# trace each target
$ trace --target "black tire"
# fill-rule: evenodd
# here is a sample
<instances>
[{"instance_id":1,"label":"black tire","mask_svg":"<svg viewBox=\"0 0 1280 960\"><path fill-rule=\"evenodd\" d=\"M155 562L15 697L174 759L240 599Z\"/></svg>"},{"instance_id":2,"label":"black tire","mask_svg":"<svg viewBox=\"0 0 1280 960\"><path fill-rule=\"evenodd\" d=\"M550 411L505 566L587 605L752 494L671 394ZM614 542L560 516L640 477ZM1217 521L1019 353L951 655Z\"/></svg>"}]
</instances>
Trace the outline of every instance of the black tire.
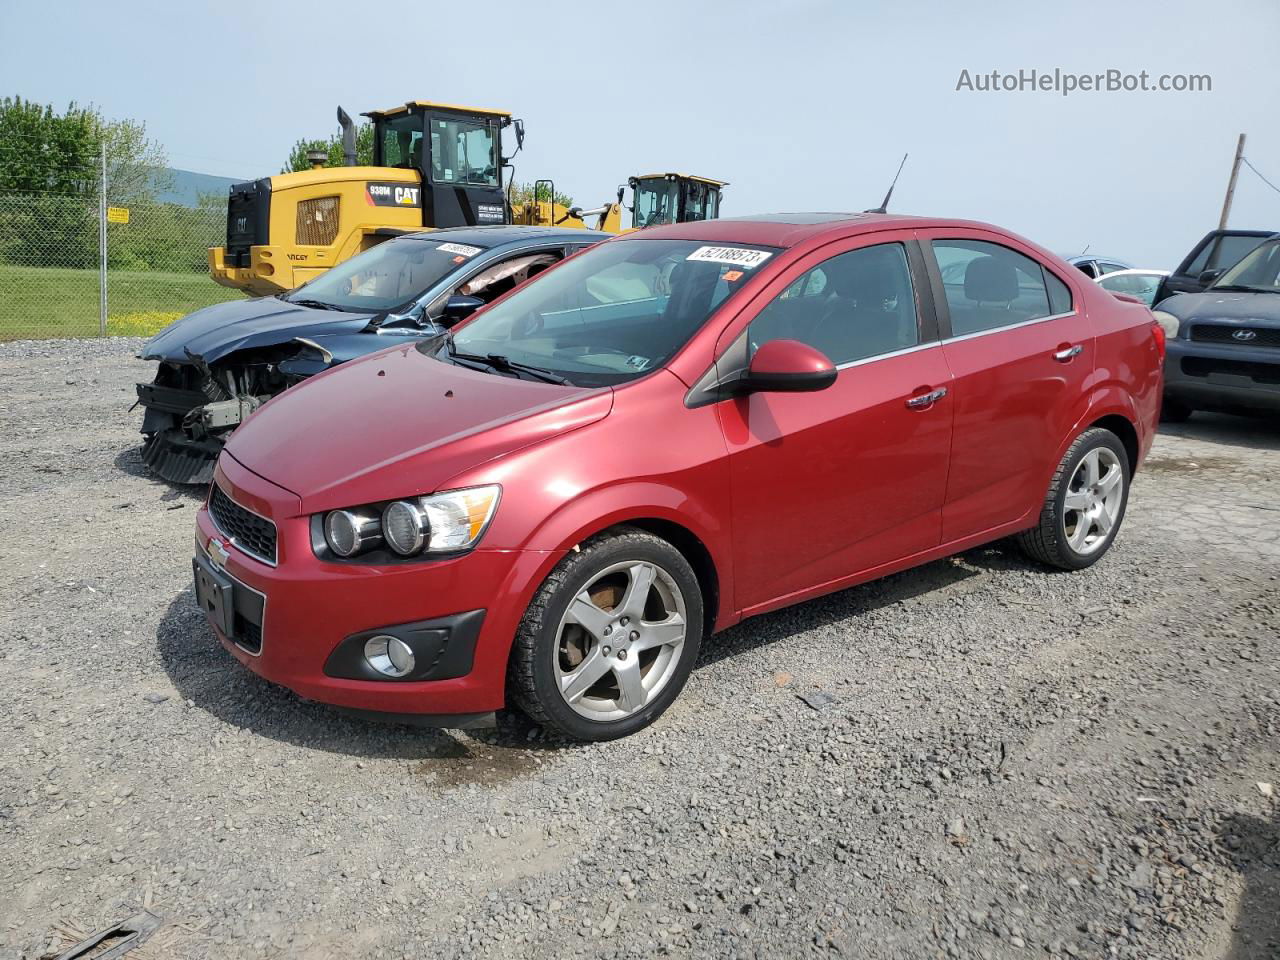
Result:
<instances>
[{"instance_id":1,"label":"black tire","mask_svg":"<svg viewBox=\"0 0 1280 960\"><path fill-rule=\"evenodd\" d=\"M1187 421L1194 411L1192 407L1166 396L1162 402L1160 417L1161 421L1169 423L1182 423Z\"/></svg>"},{"instance_id":2,"label":"black tire","mask_svg":"<svg viewBox=\"0 0 1280 960\"><path fill-rule=\"evenodd\" d=\"M507 683L509 699L536 722L567 737L587 741L605 741L627 736L652 723L674 702L688 679L697 657L704 628L703 600L696 575L684 556L667 541L635 528L621 527L592 538L567 555L547 577L532 600L517 632L509 663ZM561 695L556 674L557 659L561 656L559 629L569 604L604 572L618 563L648 562L667 574L683 596L685 611L684 640L674 655L676 660L663 686L646 705L618 720L597 720L582 716Z\"/></svg>"},{"instance_id":3,"label":"black tire","mask_svg":"<svg viewBox=\"0 0 1280 960\"><path fill-rule=\"evenodd\" d=\"M1017 540L1022 550L1031 557L1047 565L1067 570L1081 570L1097 562L1110 548L1122 524L1127 504L1131 475L1131 466L1124 445L1114 433L1102 428L1091 428L1080 435L1067 451L1051 479L1037 526L1018 535ZM1078 551L1068 542L1065 530L1067 511L1065 503L1070 483L1082 461L1093 451L1104 447L1114 455L1122 472L1122 497L1116 518L1102 540L1086 552Z\"/></svg>"}]
</instances>

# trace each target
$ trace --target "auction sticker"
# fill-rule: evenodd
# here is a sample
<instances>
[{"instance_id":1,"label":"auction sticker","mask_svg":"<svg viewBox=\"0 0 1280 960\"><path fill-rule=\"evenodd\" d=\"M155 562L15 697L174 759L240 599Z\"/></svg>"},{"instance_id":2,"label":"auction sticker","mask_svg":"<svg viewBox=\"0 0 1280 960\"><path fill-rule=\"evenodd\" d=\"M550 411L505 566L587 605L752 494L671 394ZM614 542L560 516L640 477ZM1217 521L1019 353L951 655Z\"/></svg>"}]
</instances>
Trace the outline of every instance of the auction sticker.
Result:
<instances>
[{"instance_id":1,"label":"auction sticker","mask_svg":"<svg viewBox=\"0 0 1280 960\"><path fill-rule=\"evenodd\" d=\"M438 245L435 249L450 253L458 254L465 257L471 257L479 253L483 248L462 244L448 242Z\"/></svg>"},{"instance_id":2,"label":"auction sticker","mask_svg":"<svg viewBox=\"0 0 1280 960\"><path fill-rule=\"evenodd\" d=\"M702 246L690 254L685 260L726 264L751 269L755 268L772 256L772 252L736 247L712 246Z\"/></svg>"}]
</instances>

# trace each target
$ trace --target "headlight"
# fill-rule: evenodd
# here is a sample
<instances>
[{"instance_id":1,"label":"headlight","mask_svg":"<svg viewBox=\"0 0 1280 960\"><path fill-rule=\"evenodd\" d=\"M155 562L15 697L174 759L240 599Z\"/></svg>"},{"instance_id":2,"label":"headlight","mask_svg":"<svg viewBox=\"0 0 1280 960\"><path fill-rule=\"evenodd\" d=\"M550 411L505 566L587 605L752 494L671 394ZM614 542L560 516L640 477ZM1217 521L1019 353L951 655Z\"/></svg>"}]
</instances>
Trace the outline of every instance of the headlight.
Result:
<instances>
[{"instance_id":1,"label":"headlight","mask_svg":"<svg viewBox=\"0 0 1280 960\"><path fill-rule=\"evenodd\" d=\"M380 536L380 523L378 515L360 511L346 510L337 510L329 513L325 520L325 540L332 551L343 557L350 557L376 543Z\"/></svg>"},{"instance_id":2,"label":"headlight","mask_svg":"<svg viewBox=\"0 0 1280 960\"><path fill-rule=\"evenodd\" d=\"M423 554L455 552L471 548L479 541L493 516L499 499L500 489L496 484L457 490L411 499L394 501L378 509L377 505L329 512L324 518L324 537L329 549L340 557L348 558L377 547L383 542L397 554L407 557Z\"/></svg>"},{"instance_id":3,"label":"headlight","mask_svg":"<svg viewBox=\"0 0 1280 960\"><path fill-rule=\"evenodd\" d=\"M491 519L499 499L500 487L492 485L447 492L423 498L419 502L430 526L430 531L426 550L431 551L449 551L470 548L479 540Z\"/></svg>"},{"instance_id":4,"label":"headlight","mask_svg":"<svg viewBox=\"0 0 1280 960\"><path fill-rule=\"evenodd\" d=\"M399 554L408 556L419 552L424 545L429 528L426 514L416 503L405 501L396 501L387 506L383 513L382 524L383 534L389 546Z\"/></svg>"},{"instance_id":5,"label":"headlight","mask_svg":"<svg viewBox=\"0 0 1280 960\"><path fill-rule=\"evenodd\" d=\"M1181 321L1173 315L1164 311L1156 310L1152 312L1156 321L1163 330L1169 340L1178 336Z\"/></svg>"}]
</instances>

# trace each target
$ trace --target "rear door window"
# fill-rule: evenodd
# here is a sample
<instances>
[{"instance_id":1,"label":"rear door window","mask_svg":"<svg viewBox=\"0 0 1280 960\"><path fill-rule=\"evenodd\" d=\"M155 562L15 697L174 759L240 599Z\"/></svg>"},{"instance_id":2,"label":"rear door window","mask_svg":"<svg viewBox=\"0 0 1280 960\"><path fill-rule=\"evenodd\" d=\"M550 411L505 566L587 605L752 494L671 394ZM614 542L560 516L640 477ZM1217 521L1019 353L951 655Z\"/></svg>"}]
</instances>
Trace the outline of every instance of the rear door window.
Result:
<instances>
[{"instance_id":1,"label":"rear door window","mask_svg":"<svg viewBox=\"0 0 1280 960\"><path fill-rule=\"evenodd\" d=\"M1056 312L1051 305L1045 270L1038 261L999 244L967 239L935 239L931 244L940 271L951 321L951 336L965 336L1049 316Z\"/></svg>"}]
</instances>

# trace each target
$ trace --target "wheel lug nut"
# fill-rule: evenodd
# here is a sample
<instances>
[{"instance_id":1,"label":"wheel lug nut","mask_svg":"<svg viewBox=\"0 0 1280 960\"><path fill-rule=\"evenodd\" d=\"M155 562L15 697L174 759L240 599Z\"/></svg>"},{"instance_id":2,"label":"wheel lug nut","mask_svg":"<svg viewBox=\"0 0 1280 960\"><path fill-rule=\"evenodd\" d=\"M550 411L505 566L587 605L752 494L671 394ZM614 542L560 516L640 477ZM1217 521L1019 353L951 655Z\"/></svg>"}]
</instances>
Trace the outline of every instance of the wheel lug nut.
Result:
<instances>
[{"instance_id":1,"label":"wheel lug nut","mask_svg":"<svg viewBox=\"0 0 1280 960\"><path fill-rule=\"evenodd\" d=\"M602 649L603 655L607 656L611 654L611 646L605 645Z\"/></svg>"},{"instance_id":2,"label":"wheel lug nut","mask_svg":"<svg viewBox=\"0 0 1280 960\"><path fill-rule=\"evenodd\" d=\"M638 640L640 635L638 631L632 630L629 635L629 638L632 642Z\"/></svg>"},{"instance_id":3,"label":"wheel lug nut","mask_svg":"<svg viewBox=\"0 0 1280 960\"><path fill-rule=\"evenodd\" d=\"M629 617L624 616L620 620L620 624L625 627L629 622Z\"/></svg>"},{"instance_id":4,"label":"wheel lug nut","mask_svg":"<svg viewBox=\"0 0 1280 960\"><path fill-rule=\"evenodd\" d=\"M620 649L617 655L619 660L625 660L627 657L627 651L624 649Z\"/></svg>"},{"instance_id":5,"label":"wheel lug nut","mask_svg":"<svg viewBox=\"0 0 1280 960\"><path fill-rule=\"evenodd\" d=\"M605 635L611 635L613 628L611 625L605 627L603 631Z\"/></svg>"}]
</instances>

